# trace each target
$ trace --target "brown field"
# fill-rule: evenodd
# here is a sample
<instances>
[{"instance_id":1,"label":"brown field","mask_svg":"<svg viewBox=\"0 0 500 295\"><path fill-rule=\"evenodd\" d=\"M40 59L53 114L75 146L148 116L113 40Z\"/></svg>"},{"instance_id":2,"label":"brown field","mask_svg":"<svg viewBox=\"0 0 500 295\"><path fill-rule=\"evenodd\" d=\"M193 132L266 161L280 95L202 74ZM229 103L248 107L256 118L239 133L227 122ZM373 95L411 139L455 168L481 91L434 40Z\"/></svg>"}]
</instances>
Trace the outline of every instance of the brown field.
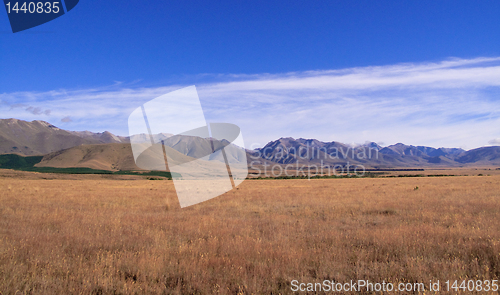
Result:
<instances>
[{"instance_id":1,"label":"brown field","mask_svg":"<svg viewBox=\"0 0 500 295\"><path fill-rule=\"evenodd\" d=\"M147 180L130 176L119 177L36 174L2 170L0 176L0 294L283 294L290 293L291 281L295 279L301 282L321 282L326 279L342 282L361 279L377 282L422 282L428 285L429 280L500 279L500 175L409 178L286 180L247 180L239 188L217 198L180 210L171 180Z\"/></svg>"}]
</instances>

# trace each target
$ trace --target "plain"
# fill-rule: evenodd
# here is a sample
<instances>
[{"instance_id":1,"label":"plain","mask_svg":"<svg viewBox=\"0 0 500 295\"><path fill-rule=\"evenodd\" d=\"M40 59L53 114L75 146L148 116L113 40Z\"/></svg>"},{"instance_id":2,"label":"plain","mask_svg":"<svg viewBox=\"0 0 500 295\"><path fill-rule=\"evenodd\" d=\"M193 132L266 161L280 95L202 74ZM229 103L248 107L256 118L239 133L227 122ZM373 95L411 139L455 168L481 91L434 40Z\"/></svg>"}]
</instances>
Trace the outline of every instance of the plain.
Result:
<instances>
[{"instance_id":1,"label":"plain","mask_svg":"<svg viewBox=\"0 0 500 295\"><path fill-rule=\"evenodd\" d=\"M291 280L306 282L365 280L373 282L422 282L428 284L429 280L496 279L500 278L500 175L440 177L364 178L359 179L247 180L238 188L212 200L183 209L179 208L172 180L147 180L138 176L83 175L59 175L2 170L0 180L0 294L169 294L266 294L291 293Z\"/></svg>"}]
</instances>

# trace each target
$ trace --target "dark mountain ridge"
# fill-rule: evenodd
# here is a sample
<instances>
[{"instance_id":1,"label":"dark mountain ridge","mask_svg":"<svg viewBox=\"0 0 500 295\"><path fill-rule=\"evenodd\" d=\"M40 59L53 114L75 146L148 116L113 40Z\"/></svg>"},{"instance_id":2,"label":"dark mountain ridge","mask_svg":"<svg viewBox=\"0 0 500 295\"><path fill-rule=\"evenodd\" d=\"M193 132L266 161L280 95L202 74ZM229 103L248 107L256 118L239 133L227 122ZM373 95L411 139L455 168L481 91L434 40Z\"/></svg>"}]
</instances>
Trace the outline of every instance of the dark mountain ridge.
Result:
<instances>
[{"instance_id":1,"label":"dark mountain ridge","mask_svg":"<svg viewBox=\"0 0 500 295\"><path fill-rule=\"evenodd\" d=\"M382 147L374 142L369 142L362 145L352 146L337 142L322 142L315 139L294 138L286 137L270 142L262 148L256 149L256 153L263 158L280 164L303 163L319 163L323 165L354 164L363 164L369 166L383 168L392 167L429 166L447 166L456 167L468 164L493 165L500 165L500 147L483 147L468 151L458 148L441 148L407 145L399 143L385 147Z\"/></svg>"}]
</instances>

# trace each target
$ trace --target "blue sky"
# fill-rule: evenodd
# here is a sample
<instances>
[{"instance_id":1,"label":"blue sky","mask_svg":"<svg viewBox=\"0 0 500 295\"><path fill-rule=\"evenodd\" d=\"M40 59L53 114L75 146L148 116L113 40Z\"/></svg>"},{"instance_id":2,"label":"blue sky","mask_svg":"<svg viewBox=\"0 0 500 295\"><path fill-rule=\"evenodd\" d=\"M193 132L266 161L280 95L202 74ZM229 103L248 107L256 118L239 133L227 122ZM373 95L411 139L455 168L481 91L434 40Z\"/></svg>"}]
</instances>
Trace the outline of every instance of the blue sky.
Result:
<instances>
[{"instance_id":1,"label":"blue sky","mask_svg":"<svg viewBox=\"0 0 500 295\"><path fill-rule=\"evenodd\" d=\"M62 128L73 130L109 131L123 135L127 134L127 117L133 109L152 98L185 86L196 85L208 120L235 123L241 127L247 147L262 145L271 140L286 136L315 138L326 141L334 140L348 143L379 142L386 145L401 142L409 144L471 148L492 144L500 145L500 115L499 110L500 2L496 1L262 1L81 1L73 10L52 22L15 34L11 33L6 12L0 13L0 118L43 119Z\"/></svg>"}]
</instances>

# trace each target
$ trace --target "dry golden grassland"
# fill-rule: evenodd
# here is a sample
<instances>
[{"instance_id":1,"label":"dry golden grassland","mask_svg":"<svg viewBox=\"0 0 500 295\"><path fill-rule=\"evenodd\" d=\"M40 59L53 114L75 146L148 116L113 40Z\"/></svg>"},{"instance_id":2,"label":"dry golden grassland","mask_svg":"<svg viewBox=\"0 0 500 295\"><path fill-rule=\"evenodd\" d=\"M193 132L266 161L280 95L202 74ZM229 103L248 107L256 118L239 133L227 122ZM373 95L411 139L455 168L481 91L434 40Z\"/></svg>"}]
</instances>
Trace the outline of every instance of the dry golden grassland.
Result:
<instances>
[{"instance_id":1,"label":"dry golden grassland","mask_svg":"<svg viewBox=\"0 0 500 295\"><path fill-rule=\"evenodd\" d=\"M139 177L63 176L8 172L0 170L0 293L8 294L205 294L218 292L222 294L285 294L291 292L291 281L320 282L326 279L342 282L363 279L373 282L423 282L428 284L429 280L496 279L500 278L500 175L482 176L406 178L285 180L247 180L239 188L212 200L183 209L179 208L172 181L162 180L146 180Z\"/></svg>"}]
</instances>

